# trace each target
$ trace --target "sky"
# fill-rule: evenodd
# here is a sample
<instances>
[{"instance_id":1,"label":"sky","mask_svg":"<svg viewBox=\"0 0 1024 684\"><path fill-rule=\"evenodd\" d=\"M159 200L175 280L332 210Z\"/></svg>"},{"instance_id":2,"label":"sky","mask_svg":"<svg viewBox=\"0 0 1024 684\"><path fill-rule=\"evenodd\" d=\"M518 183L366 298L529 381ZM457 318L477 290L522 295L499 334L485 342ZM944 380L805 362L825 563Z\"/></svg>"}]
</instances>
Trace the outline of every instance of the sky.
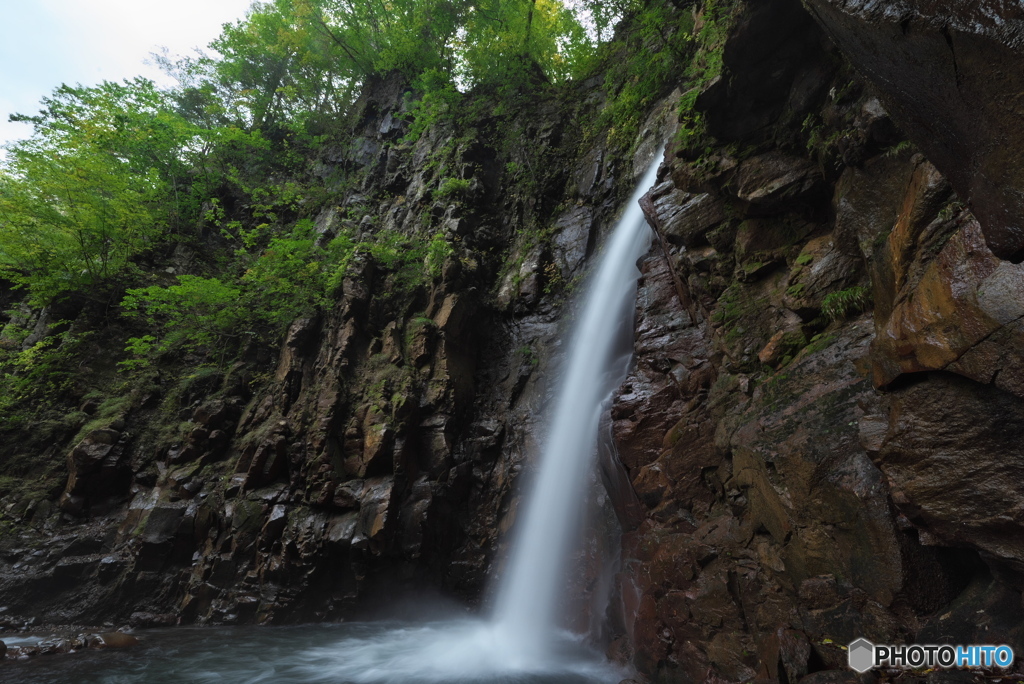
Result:
<instances>
[{"instance_id":1,"label":"sky","mask_svg":"<svg viewBox=\"0 0 1024 684\"><path fill-rule=\"evenodd\" d=\"M0 0L0 144L30 136L31 124L7 122L11 113L36 114L39 109L39 101L63 83L95 85L105 80L118 81L140 75L165 83L169 82L155 66L145 64L151 54L166 46L172 55L192 54L194 48L204 47L219 35L222 24L243 18L252 0Z\"/></svg>"}]
</instances>

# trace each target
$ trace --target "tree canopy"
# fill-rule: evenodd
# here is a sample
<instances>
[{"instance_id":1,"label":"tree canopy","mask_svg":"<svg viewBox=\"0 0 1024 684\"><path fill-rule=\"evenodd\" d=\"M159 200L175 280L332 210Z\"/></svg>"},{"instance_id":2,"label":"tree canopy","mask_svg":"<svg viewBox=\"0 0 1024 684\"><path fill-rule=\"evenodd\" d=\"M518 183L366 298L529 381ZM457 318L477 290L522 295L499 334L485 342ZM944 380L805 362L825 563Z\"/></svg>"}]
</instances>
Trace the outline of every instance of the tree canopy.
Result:
<instances>
[{"instance_id":1,"label":"tree canopy","mask_svg":"<svg viewBox=\"0 0 1024 684\"><path fill-rule=\"evenodd\" d=\"M452 248L443 234L430 228L418 239L381 233L368 242L346 231L325 242L313 233L308 207L322 206L326 182L310 173L310 161L328 140L340 141L348 130L347 118L365 83L396 73L418 93L410 110L409 142L478 93L488 96L493 116L503 116L541 89L558 89L588 75L615 48L647 53L634 67L617 63L607 70L612 115L611 128L633 125L645 105L667 81L679 46L664 37L682 34L664 27L666 0L271 0L253 3L245 18L226 25L207 51L186 57L157 56L158 61L178 84L165 90L142 78L90 87L62 85L42 101L39 113L11 117L33 126L29 138L7 145L7 157L0 161L0 279L28 291L28 302L39 307L69 292L165 327L162 340L148 334L131 340L128 349L137 355L157 355L172 349L213 350L222 357L232 345L263 335L278 335L291 317L327 303L353 256L363 252L395 272L396 283L436 278ZM176 246L213 244L211 251L204 271L153 273L140 264L161 262ZM616 20L631 13L641 13L639 44L609 44ZM449 178L452 189L466 179Z\"/></svg>"}]
</instances>

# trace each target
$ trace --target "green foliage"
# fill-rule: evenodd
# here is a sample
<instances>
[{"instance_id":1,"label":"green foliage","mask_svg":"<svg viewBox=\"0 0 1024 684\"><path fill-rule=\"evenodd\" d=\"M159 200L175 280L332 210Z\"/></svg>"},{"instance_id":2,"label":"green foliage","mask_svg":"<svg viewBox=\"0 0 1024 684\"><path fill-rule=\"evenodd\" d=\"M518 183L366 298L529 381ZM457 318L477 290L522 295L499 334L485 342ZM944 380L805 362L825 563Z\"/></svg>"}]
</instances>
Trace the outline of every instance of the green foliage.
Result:
<instances>
[{"instance_id":1,"label":"green foliage","mask_svg":"<svg viewBox=\"0 0 1024 684\"><path fill-rule=\"evenodd\" d=\"M442 232L436 232L428 242L388 231L381 231L375 235L373 241L364 242L357 245L357 249L367 251L376 262L390 273L388 281L393 294L405 293L422 284L428 279L435 279L440 277L445 259L454 252L454 248L448 243Z\"/></svg>"},{"instance_id":2,"label":"green foliage","mask_svg":"<svg viewBox=\"0 0 1024 684\"><path fill-rule=\"evenodd\" d=\"M12 344L0 345L0 431L20 426L30 418L30 412L25 410L27 405L43 400L59 398L71 388L77 368L75 358L90 333L66 330L48 335L38 342L23 350ZM66 322L59 322L50 327L66 327Z\"/></svg>"},{"instance_id":3,"label":"green foliage","mask_svg":"<svg viewBox=\"0 0 1024 684\"><path fill-rule=\"evenodd\" d=\"M501 86L520 84L538 71L549 82L562 82L580 74L595 46L573 11L559 0L483 0L463 15L464 33L457 37L457 68L455 74L458 79L474 84L495 84Z\"/></svg>"},{"instance_id":4,"label":"green foliage","mask_svg":"<svg viewBox=\"0 0 1024 684\"><path fill-rule=\"evenodd\" d=\"M175 96L179 110L186 118L207 128L231 126L252 130L287 130L310 133L323 129L329 121L342 115L356 98L364 72L347 61L336 58L336 52L317 29L311 3L300 0L273 0L254 4L246 18L224 26L222 34L210 44L217 56L205 54L173 60L165 55L160 60L161 66L180 82Z\"/></svg>"},{"instance_id":5,"label":"green foliage","mask_svg":"<svg viewBox=\"0 0 1024 684\"><path fill-rule=\"evenodd\" d=\"M938 213L938 218L943 221L949 221L965 209L966 207L960 200L954 197L941 208Z\"/></svg>"},{"instance_id":6,"label":"green foliage","mask_svg":"<svg viewBox=\"0 0 1024 684\"><path fill-rule=\"evenodd\" d=\"M539 355L533 347L529 345L523 345L516 350L516 353L519 354L525 364L532 367L539 365L540 359Z\"/></svg>"},{"instance_id":7,"label":"green foliage","mask_svg":"<svg viewBox=\"0 0 1024 684\"><path fill-rule=\"evenodd\" d=\"M309 217L361 180L354 171L338 171L345 179L314 177L308 161L327 140L335 143L363 88L398 72L417 94L409 99L409 143L441 123L457 123L458 134L435 157L438 200L463 200L471 188L459 161L481 126L503 127L539 92L593 71L597 46L606 44L619 17L640 13L638 39L625 39L642 60L615 83L626 83L616 102L616 125L624 130L638 121L639 112L665 89L692 32L673 20L690 16L662 0L644 6L637 0L485 0L468 4L439 0L398 0L386 4L348 0L270 0L254 4L244 19L224 26L209 55L157 59L179 84L168 92L143 79L88 88L63 86L45 99L39 115L14 117L33 125L33 137L10 146L8 160L0 165L0 276L28 290L32 305L45 305L68 291L110 303L125 292L121 311L152 326L128 340L126 367L138 371L164 354L185 352L221 362L253 343L274 344L289 321L327 305L349 275L354 260L373 259L384 273L386 290L400 295L439 279L456 246L427 222L421 235L402 235L379 228L361 242L346 230L330 240L316 233ZM21 401L46 384L45 392L58 392L68 379L57 370L78 343L64 332L24 352L3 351L5 401ZM523 131L515 128L503 145L519 150L509 171L525 184L539 182L541 163ZM174 249L202 244L198 257L174 278L144 273L142 265L163 260Z\"/></svg>"},{"instance_id":8,"label":"green foliage","mask_svg":"<svg viewBox=\"0 0 1024 684\"><path fill-rule=\"evenodd\" d=\"M904 140L887 149L884 154L887 157L897 157L905 153L908 153L916 151L916 146L909 140Z\"/></svg>"},{"instance_id":9,"label":"green foliage","mask_svg":"<svg viewBox=\"0 0 1024 684\"><path fill-rule=\"evenodd\" d=\"M189 275L177 276L177 284L130 289L121 304L128 316L142 316L158 332L129 339L126 349L133 357L120 365L132 370L146 367L161 355L176 350L213 354L220 361L239 350L248 340L274 345L289 322L327 305L340 288L352 262L359 254L369 255L388 275L392 291L399 294L441 275L444 262L455 250L439 230L426 242L389 231L380 231L370 240L355 242L350 234L342 233L323 246L318 244L312 220L304 219L297 222L289 233L269 238L262 249L258 248L264 226L239 231L241 246L235 256L244 269L235 280Z\"/></svg>"},{"instance_id":10,"label":"green foliage","mask_svg":"<svg viewBox=\"0 0 1024 684\"><path fill-rule=\"evenodd\" d=\"M387 3L346 0L271 0L253 5L246 18L224 26L221 36L210 45L218 56L202 55L174 60L164 55L161 65L179 81L178 104L187 117L208 127L232 125L247 129L280 129L314 135L348 112L363 84L392 72L401 72L429 101L416 114L435 108L433 93L446 101L457 86L463 90L479 85L495 86L509 92L529 85L537 75L544 82L561 82L584 72L601 37L621 14L621 0L564 4L558 0L483 0L469 4L442 0L399 0ZM583 13L592 18L597 34L592 36L579 21Z\"/></svg>"},{"instance_id":11,"label":"green foliage","mask_svg":"<svg viewBox=\"0 0 1024 684\"><path fill-rule=\"evenodd\" d=\"M701 114L695 110L697 96L715 79L722 75L725 43L736 14L738 4L733 0L705 0L701 19L702 23L696 37L698 49L686 69L687 89L680 101L680 125L677 135L678 140L684 148L692 146L702 138L706 128L706 124Z\"/></svg>"},{"instance_id":12,"label":"green foliage","mask_svg":"<svg viewBox=\"0 0 1024 684\"><path fill-rule=\"evenodd\" d=\"M627 10L635 13L631 26L632 30L606 47L605 87L612 96L602 113L598 126L610 126L609 139L613 143L623 147L631 143L638 130L642 117L652 103L664 96L693 47L692 18L688 9L681 11L666 0L653 0L647 3L631 5ZM631 55L629 59L622 59L622 53Z\"/></svg>"},{"instance_id":13,"label":"green foliage","mask_svg":"<svg viewBox=\"0 0 1024 684\"><path fill-rule=\"evenodd\" d=\"M194 351L202 347L224 350L229 340L236 339L240 335L239 327L244 319L243 310L238 305L240 290L216 279L181 274L176 285L129 289L122 305L126 312L145 316L150 325L161 328L163 333L159 341L152 335L129 339L127 350L139 357L149 357L179 347Z\"/></svg>"},{"instance_id":14,"label":"green foliage","mask_svg":"<svg viewBox=\"0 0 1024 684\"><path fill-rule=\"evenodd\" d=\"M870 304L870 294L868 289L862 285L827 294L822 302L821 312L831 320L838 320L861 311Z\"/></svg>"},{"instance_id":15,"label":"green foliage","mask_svg":"<svg viewBox=\"0 0 1024 684\"><path fill-rule=\"evenodd\" d=\"M807 135L806 149L811 155L823 163L838 153L840 144L847 132L846 130L837 130L829 131L816 114L811 113L804 120L802 129Z\"/></svg>"},{"instance_id":16,"label":"green foliage","mask_svg":"<svg viewBox=\"0 0 1024 684\"><path fill-rule=\"evenodd\" d=\"M76 443L82 440L91 432L96 429L107 428L116 420L124 417L131 407L133 398L131 395L127 394L105 397L99 392L93 392L83 398L103 399L96 408L94 415L86 422L82 426L71 442Z\"/></svg>"},{"instance_id":17,"label":"green foliage","mask_svg":"<svg viewBox=\"0 0 1024 684\"><path fill-rule=\"evenodd\" d=\"M35 136L9 146L7 159L0 167L0 275L30 290L34 302L45 303L63 291L76 290L94 294L110 278L126 268L132 256L144 249L169 224L168 200L172 190L168 177L178 170L174 145L180 143L173 121L160 116L161 97L147 80L121 85L107 83L92 89L62 87L43 102L45 109L38 117L13 117L34 124Z\"/></svg>"},{"instance_id":18,"label":"green foliage","mask_svg":"<svg viewBox=\"0 0 1024 684\"><path fill-rule=\"evenodd\" d=\"M414 91L420 94L418 98L412 100L411 93L405 94L408 99L407 105L411 119L409 129L403 140L406 143L416 142L424 132L451 116L459 109L464 97L457 89L449 74L439 69L427 69L414 78L412 82Z\"/></svg>"},{"instance_id":19,"label":"green foliage","mask_svg":"<svg viewBox=\"0 0 1024 684\"><path fill-rule=\"evenodd\" d=\"M324 303L327 292L327 281L331 273L330 265L325 262L323 251L316 246L312 221L302 220L297 223L290 234L272 238L262 252L240 278L248 294L249 305L270 325L279 327L286 324L298 315Z\"/></svg>"},{"instance_id":20,"label":"green foliage","mask_svg":"<svg viewBox=\"0 0 1024 684\"><path fill-rule=\"evenodd\" d=\"M189 230L200 215L200 207L210 191L222 183L227 170L225 160L236 154L247 156L262 143L258 137L234 129L202 130L173 112L168 95L157 90L152 82L140 78L120 84L106 82L93 88L62 86L43 101L44 109L38 116L15 115L13 119L34 124L34 136L8 146L8 157L0 166L0 275L30 290L33 302L43 305L62 292L76 291L98 299L106 295L114 278L130 268L134 257L176 231ZM213 155L214 147L225 153Z\"/></svg>"},{"instance_id":21,"label":"green foliage","mask_svg":"<svg viewBox=\"0 0 1024 684\"><path fill-rule=\"evenodd\" d=\"M451 178L447 178L440 185L436 193L437 199L446 199L461 198L468 192L470 185L470 180Z\"/></svg>"},{"instance_id":22,"label":"green foliage","mask_svg":"<svg viewBox=\"0 0 1024 684\"><path fill-rule=\"evenodd\" d=\"M455 250L447 240L442 232L439 231L432 236L430 241L427 245L424 261L425 270L428 276L433 279L437 279L441 276L444 263L449 256L453 255Z\"/></svg>"},{"instance_id":23,"label":"green foliage","mask_svg":"<svg viewBox=\"0 0 1024 684\"><path fill-rule=\"evenodd\" d=\"M161 354L177 349L210 352L222 358L250 340L272 345L290 321L325 304L340 285L356 247L348 234L341 234L324 247L318 246L312 221L305 219L297 222L289 233L265 239L267 224L261 224L250 230L238 228L236 259L242 270L234 280L190 275L178 276L176 285L165 286L157 285L129 290L121 305L128 315L142 316L160 332L160 336L148 335L131 338L126 349L134 357L121 365L128 368L145 366Z\"/></svg>"}]
</instances>

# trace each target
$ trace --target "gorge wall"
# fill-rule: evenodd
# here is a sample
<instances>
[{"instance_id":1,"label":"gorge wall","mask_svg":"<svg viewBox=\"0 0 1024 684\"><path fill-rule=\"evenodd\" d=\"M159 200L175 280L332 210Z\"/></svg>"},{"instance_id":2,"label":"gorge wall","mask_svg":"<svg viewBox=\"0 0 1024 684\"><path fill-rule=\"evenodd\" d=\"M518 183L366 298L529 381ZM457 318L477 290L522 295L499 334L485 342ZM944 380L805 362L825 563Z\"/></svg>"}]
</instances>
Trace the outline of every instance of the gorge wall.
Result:
<instances>
[{"instance_id":1,"label":"gorge wall","mask_svg":"<svg viewBox=\"0 0 1024 684\"><path fill-rule=\"evenodd\" d=\"M585 597L606 557L619 556L605 642L610 658L636 666L638 680L673 682L872 682L847 670L844 645L861 635L877 643L1006 643L1024 649L1021 431L1024 426L1024 267L1018 266L1015 136L988 122L1015 110L984 83L995 57L931 68L929 81L914 70L933 53L1019 55L1014 31L992 34L923 1L893 14L867 3L769 0L737 4L722 53L723 75L703 85L695 104L707 127L700 144L670 143L645 210L663 237L642 261L632 372L615 396L606 424L618 458L604 450L594 488L605 503L577 559L581 578L567 596L585 625ZM132 624L286 622L339 619L364 611L381 594L430 586L468 602L481 601L489 576L500 572L503 536L514 523L520 477L529 471L573 291L636 177L676 123L678 90L648 113L630 154L582 130L606 103L597 81L580 84L570 98L536 101L518 116L511 149L492 143L485 119L473 136L438 125L412 145L401 143L406 86L393 77L365 88L355 142L318 159L326 176L332 167L362 169L363 182L317 216L317 229L328 236L349 221L363 231L444 232L457 247L432 283L406 288L390 266L367 259L355 266L331 309L293 323L277 359L255 350L233 368L128 391L129 402L79 407L104 423L79 434L85 419L4 438L5 472L38 482L4 498L0 562L2 624L111 622ZM703 9L680 2L677 24L699 30ZM446 193L436 158L466 184ZM621 552L609 547L597 528L621 529ZM943 673L920 674L919 681L948 681Z\"/></svg>"}]
</instances>

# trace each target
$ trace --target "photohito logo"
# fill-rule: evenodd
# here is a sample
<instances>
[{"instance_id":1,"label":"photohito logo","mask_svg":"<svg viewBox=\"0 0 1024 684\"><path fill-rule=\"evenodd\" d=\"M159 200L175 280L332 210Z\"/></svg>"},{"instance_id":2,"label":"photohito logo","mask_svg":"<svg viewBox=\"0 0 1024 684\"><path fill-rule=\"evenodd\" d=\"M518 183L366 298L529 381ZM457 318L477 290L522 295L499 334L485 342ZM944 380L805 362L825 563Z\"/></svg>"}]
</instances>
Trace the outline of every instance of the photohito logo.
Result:
<instances>
[{"instance_id":1,"label":"photohito logo","mask_svg":"<svg viewBox=\"0 0 1024 684\"><path fill-rule=\"evenodd\" d=\"M991 645L875 645L862 637L848 644L848 661L851 668L859 673L863 673L875 667L886 666L914 669L918 668L991 667L1007 668L1014 662L1014 653L1011 647L1004 645L995 646Z\"/></svg>"}]
</instances>

